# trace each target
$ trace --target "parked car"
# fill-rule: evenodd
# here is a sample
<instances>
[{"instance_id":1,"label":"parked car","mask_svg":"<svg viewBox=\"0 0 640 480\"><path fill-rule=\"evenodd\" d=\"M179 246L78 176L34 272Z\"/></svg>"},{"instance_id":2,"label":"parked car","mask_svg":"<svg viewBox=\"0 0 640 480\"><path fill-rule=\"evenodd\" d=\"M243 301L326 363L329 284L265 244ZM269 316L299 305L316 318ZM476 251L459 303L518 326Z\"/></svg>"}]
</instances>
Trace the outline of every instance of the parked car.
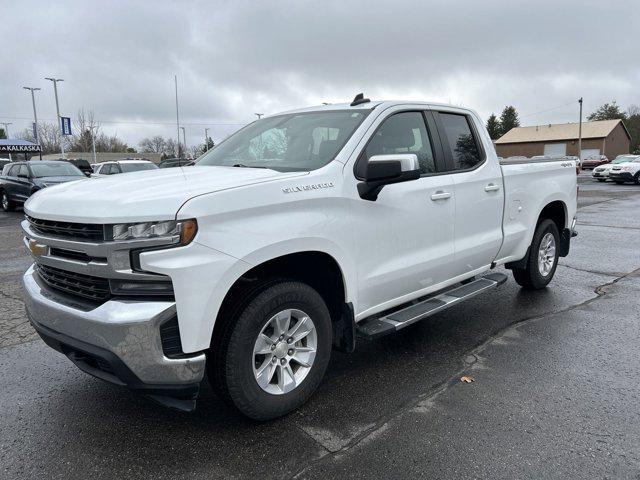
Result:
<instances>
[{"instance_id":1,"label":"parked car","mask_svg":"<svg viewBox=\"0 0 640 480\"><path fill-rule=\"evenodd\" d=\"M0 158L0 172L2 172L5 166L11 163L11 160L9 159L4 158Z\"/></svg>"},{"instance_id":2,"label":"parked car","mask_svg":"<svg viewBox=\"0 0 640 480\"><path fill-rule=\"evenodd\" d=\"M49 346L61 351L84 372L150 395L171 407L192 410L205 373L224 399L250 418L264 420L284 415L303 404L320 385L333 349L352 352L358 335L373 338L392 333L497 286L508 278L493 268L504 264L525 289L544 289L553 278L559 257L567 256L576 221L577 181L574 162L559 158L528 162L499 160L479 115L465 108L420 102L372 102L359 95L351 104L320 106L258 119L200 158L195 167L77 183L42 192L27 201L22 229L35 262L23 276L26 310L33 326ZM253 148L258 142L276 140L278 148ZM100 263L77 261L78 255L101 259ZM50 245L72 254L51 254ZM506 291L495 294L495 302L501 302Z\"/></svg>"},{"instance_id":3,"label":"parked car","mask_svg":"<svg viewBox=\"0 0 640 480\"><path fill-rule=\"evenodd\" d=\"M609 159L604 155L593 155L595 156L590 156L586 158L582 161L582 169L586 170L590 169L594 169L599 166L609 163Z\"/></svg>"},{"instance_id":4,"label":"parked car","mask_svg":"<svg viewBox=\"0 0 640 480\"><path fill-rule=\"evenodd\" d=\"M123 160L111 161L94 164L93 168L94 172L91 176L94 177L102 177L115 174L126 173L145 170L154 170L158 168L158 166L152 162L147 160L133 160L125 159Z\"/></svg>"},{"instance_id":5,"label":"parked car","mask_svg":"<svg viewBox=\"0 0 640 480\"><path fill-rule=\"evenodd\" d=\"M171 158L160 161L159 168L169 168L185 166L192 166L196 163L191 159L175 158Z\"/></svg>"},{"instance_id":6,"label":"parked car","mask_svg":"<svg viewBox=\"0 0 640 480\"><path fill-rule=\"evenodd\" d=\"M592 173L593 178L601 182L605 182L609 177L609 173L613 166L623 163L627 163L635 160L639 156L633 155L618 155L613 161L604 165L599 166L594 169Z\"/></svg>"},{"instance_id":7,"label":"parked car","mask_svg":"<svg viewBox=\"0 0 640 480\"><path fill-rule=\"evenodd\" d=\"M612 166L609 172L609 178L617 184L622 184L626 182L632 182L636 184L640 184L640 155L628 155L629 160L625 162L621 162Z\"/></svg>"},{"instance_id":8,"label":"parked car","mask_svg":"<svg viewBox=\"0 0 640 480\"><path fill-rule=\"evenodd\" d=\"M28 198L40 189L67 182L74 181L86 178L80 170L66 161L29 161L25 162L14 162L4 167L0 180L0 202L4 211L12 211L19 205L24 203Z\"/></svg>"}]
</instances>

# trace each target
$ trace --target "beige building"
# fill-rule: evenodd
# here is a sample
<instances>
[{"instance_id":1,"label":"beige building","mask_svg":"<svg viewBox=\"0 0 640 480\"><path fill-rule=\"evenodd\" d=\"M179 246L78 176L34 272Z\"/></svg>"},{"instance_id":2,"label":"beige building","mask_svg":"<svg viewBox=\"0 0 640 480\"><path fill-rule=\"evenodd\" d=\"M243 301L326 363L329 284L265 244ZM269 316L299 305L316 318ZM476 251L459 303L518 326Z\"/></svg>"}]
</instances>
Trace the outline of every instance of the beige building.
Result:
<instances>
[{"instance_id":1,"label":"beige building","mask_svg":"<svg viewBox=\"0 0 640 480\"><path fill-rule=\"evenodd\" d=\"M578 123L567 123L513 128L495 142L496 153L501 157L520 156L531 157L537 155L567 155L578 156ZM583 159L591 156L604 154L610 159L614 159L617 155L629 153L630 141L630 135L626 128L621 120L582 122L582 151L580 157Z\"/></svg>"}]
</instances>

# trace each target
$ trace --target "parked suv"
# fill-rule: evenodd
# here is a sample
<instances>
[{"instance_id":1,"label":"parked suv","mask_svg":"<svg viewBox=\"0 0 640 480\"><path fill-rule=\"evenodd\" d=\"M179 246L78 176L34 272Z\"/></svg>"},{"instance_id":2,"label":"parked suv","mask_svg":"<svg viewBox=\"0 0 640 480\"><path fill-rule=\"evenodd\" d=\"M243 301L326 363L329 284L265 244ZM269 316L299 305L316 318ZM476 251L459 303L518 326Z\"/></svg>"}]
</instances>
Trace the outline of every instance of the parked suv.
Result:
<instances>
[{"instance_id":1,"label":"parked suv","mask_svg":"<svg viewBox=\"0 0 640 480\"><path fill-rule=\"evenodd\" d=\"M79 159L66 159L66 162L67 161L75 166L80 170L87 176L90 176L93 172L92 166L91 165L87 160L78 158Z\"/></svg>"},{"instance_id":2,"label":"parked suv","mask_svg":"<svg viewBox=\"0 0 640 480\"><path fill-rule=\"evenodd\" d=\"M14 210L16 206L23 203L33 194L43 188L63 183L87 178L80 170L73 165L65 161L29 161L25 162L14 162L3 169L3 173L0 177L0 199L3 210L8 211Z\"/></svg>"},{"instance_id":3,"label":"parked suv","mask_svg":"<svg viewBox=\"0 0 640 480\"><path fill-rule=\"evenodd\" d=\"M627 162L617 164L612 166L609 172L609 178L618 184L622 184L626 182L632 182L636 184L640 184L640 155L629 155Z\"/></svg>"},{"instance_id":4,"label":"parked suv","mask_svg":"<svg viewBox=\"0 0 640 480\"><path fill-rule=\"evenodd\" d=\"M592 173L593 178L601 182L605 182L609 177L610 170L616 165L630 162L636 159L637 155L618 155L612 162L599 166L594 169Z\"/></svg>"},{"instance_id":5,"label":"parked suv","mask_svg":"<svg viewBox=\"0 0 640 480\"><path fill-rule=\"evenodd\" d=\"M524 289L542 289L551 283L560 257L568 255L576 221L577 180L574 161L563 158L500 162L484 125L475 112L456 106L419 102L372 102L359 95L352 103L313 107L262 118L247 125L201 157L193 168L162 170L60 186L39 193L27 202L22 227L34 263L23 276L27 317L48 345L60 351L85 372L147 394L169 406L192 411L205 373L224 400L252 419L264 420L283 415L303 404L320 385L333 349L352 353L358 336L372 339L391 334L482 293L493 291L508 278L494 267L505 265ZM509 302L507 290L495 294L495 302Z\"/></svg>"}]
</instances>

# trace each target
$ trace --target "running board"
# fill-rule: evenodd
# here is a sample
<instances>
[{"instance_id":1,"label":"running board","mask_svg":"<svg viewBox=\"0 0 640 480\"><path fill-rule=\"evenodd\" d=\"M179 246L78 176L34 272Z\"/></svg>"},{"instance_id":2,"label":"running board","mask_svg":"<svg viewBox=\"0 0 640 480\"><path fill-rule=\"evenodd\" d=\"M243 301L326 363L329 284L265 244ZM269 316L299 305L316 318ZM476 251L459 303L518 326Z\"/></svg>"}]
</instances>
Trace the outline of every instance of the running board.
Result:
<instances>
[{"instance_id":1,"label":"running board","mask_svg":"<svg viewBox=\"0 0 640 480\"><path fill-rule=\"evenodd\" d=\"M369 338L377 338L394 332L473 297L487 290L503 284L507 279L507 275L500 273L491 273L470 282L421 301L381 317L365 320L357 325L357 331L359 335Z\"/></svg>"}]
</instances>

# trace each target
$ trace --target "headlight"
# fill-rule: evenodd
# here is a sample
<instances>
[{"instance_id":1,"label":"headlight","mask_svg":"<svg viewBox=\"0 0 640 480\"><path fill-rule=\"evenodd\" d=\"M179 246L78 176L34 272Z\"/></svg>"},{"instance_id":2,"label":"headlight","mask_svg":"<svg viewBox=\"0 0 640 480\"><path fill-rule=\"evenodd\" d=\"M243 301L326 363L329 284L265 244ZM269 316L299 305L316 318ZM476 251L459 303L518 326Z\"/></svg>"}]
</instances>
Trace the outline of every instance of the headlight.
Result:
<instances>
[{"instance_id":1,"label":"headlight","mask_svg":"<svg viewBox=\"0 0 640 480\"><path fill-rule=\"evenodd\" d=\"M635 170L636 167L635 167L631 165L627 166L623 166L623 170L627 171L631 171Z\"/></svg>"},{"instance_id":2,"label":"headlight","mask_svg":"<svg viewBox=\"0 0 640 480\"><path fill-rule=\"evenodd\" d=\"M180 240L180 244L185 245L191 242L197 231L197 223L195 219L188 219L190 220L172 221L146 222L118 224L113 225L112 232L112 240L119 241L119 240L148 239L162 237L170 237L179 236Z\"/></svg>"}]
</instances>

